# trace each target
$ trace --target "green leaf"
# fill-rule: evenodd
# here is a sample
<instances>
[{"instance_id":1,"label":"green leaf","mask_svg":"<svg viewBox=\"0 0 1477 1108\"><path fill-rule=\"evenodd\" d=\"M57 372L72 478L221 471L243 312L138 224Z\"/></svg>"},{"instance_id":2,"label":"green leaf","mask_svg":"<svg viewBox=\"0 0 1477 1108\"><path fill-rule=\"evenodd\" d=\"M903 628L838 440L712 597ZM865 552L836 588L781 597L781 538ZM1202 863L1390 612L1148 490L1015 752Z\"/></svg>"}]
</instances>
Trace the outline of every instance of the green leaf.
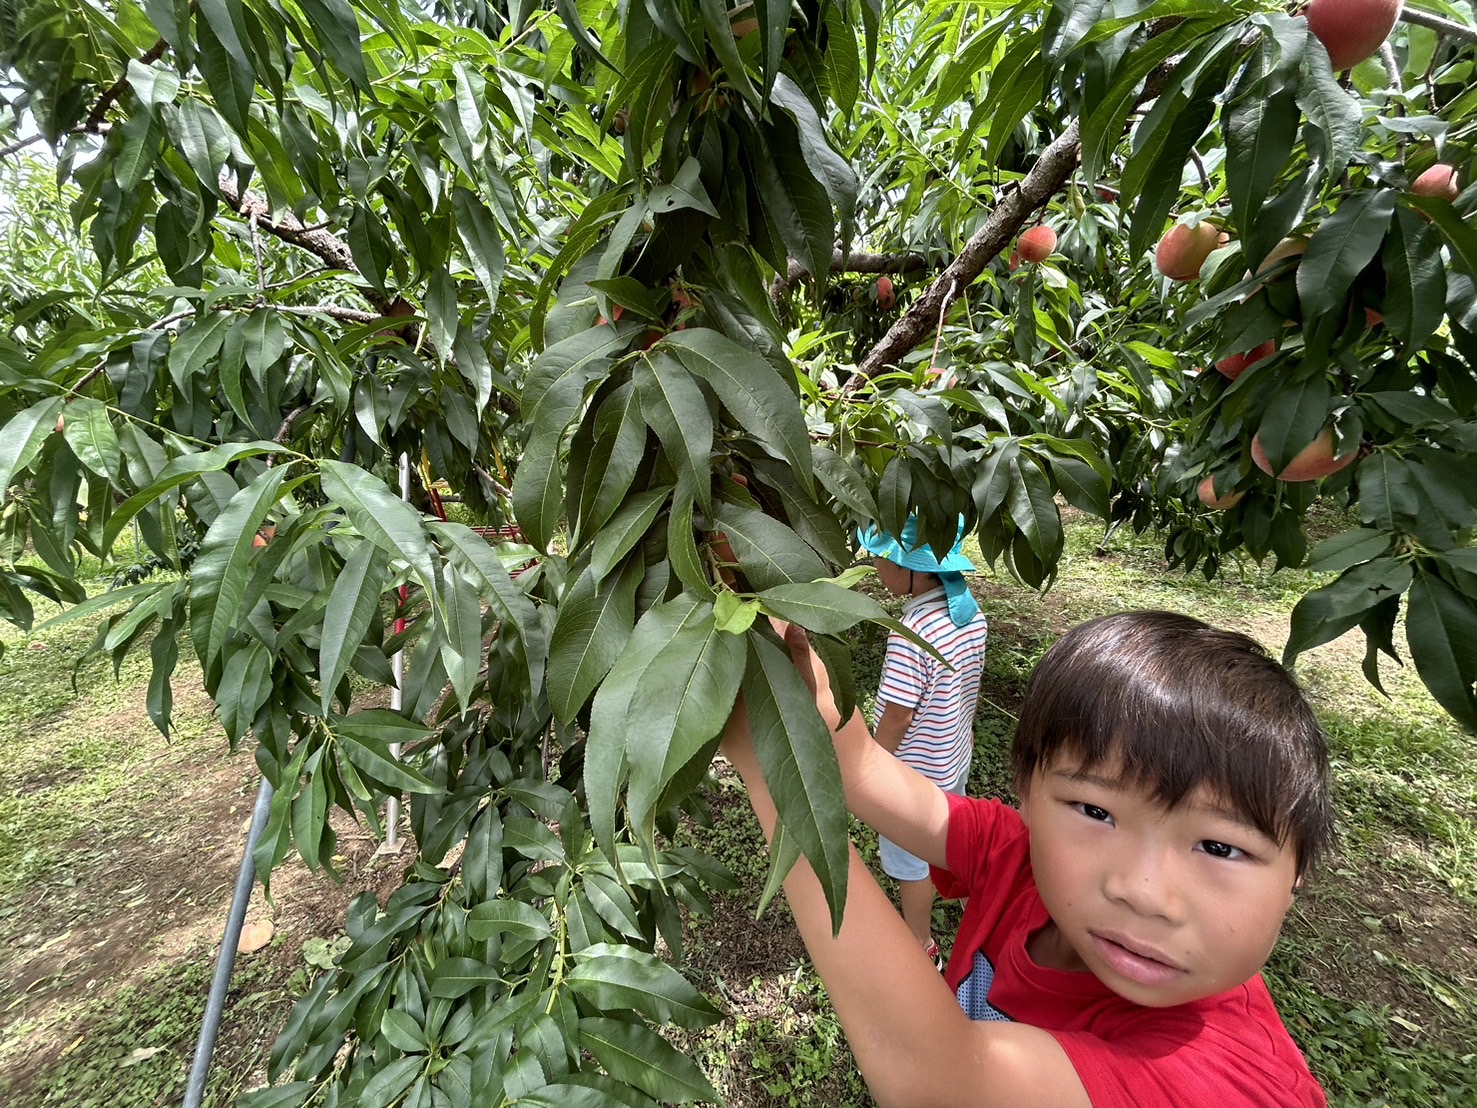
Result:
<instances>
[{"instance_id":1,"label":"green leaf","mask_svg":"<svg viewBox=\"0 0 1477 1108\"><path fill-rule=\"evenodd\" d=\"M471 707L473 689L483 663L481 606L476 588L450 563L442 566L442 592L445 615L445 624L441 646L441 656L458 702L465 708Z\"/></svg>"},{"instance_id":2,"label":"green leaf","mask_svg":"<svg viewBox=\"0 0 1477 1108\"><path fill-rule=\"evenodd\" d=\"M541 686L547 649L543 625L535 605L509 575L506 567L485 540L461 523L431 522L428 528L444 541L446 555L457 560L478 579L480 593L497 613L504 631L511 628L521 641L528 666L529 689L536 692Z\"/></svg>"},{"instance_id":3,"label":"green leaf","mask_svg":"<svg viewBox=\"0 0 1477 1108\"><path fill-rule=\"evenodd\" d=\"M550 644L547 672L548 698L556 717L566 724L571 722L625 648L632 631L634 619L634 596L641 569L637 565L618 575L601 580L587 569L572 585L562 601Z\"/></svg>"},{"instance_id":4,"label":"green leaf","mask_svg":"<svg viewBox=\"0 0 1477 1108\"><path fill-rule=\"evenodd\" d=\"M768 589L783 584L802 583L827 576L827 570L815 552L788 527L760 511L735 504L721 503L716 505L718 527L726 533L746 577L755 589Z\"/></svg>"},{"instance_id":5,"label":"green leaf","mask_svg":"<svg viewBox=\"0 0 1477 1108\"><path fill-rule=\"evenodd\" d=\"M239 134L246 135L256 76L242 37L245 29L238 24L240 8L224 0L198 0L199 17L196 28L199 51L198 66L222 114Z\"/></svg>"},{"instance_id":6,"label":"green leaf","mask_svg":"<svg viewBox=\"0 0 1477 1108\"><path fill-rule=\"evenodd\" d=\"M425 533L425 522L419 512L389 490L383 482L357 465L324 459L320 463L321 483L325 496L341 508L359 533L393 557L403 561L416 573L426 591L434 591L436 573Z\"/></svg>"},{"instance_id":7,"label":"green leaf","mask_svg":"<svg viewBox=\"0 0 1477 1108\"><path fill-rule=\"evenodd\" d=\"M507 934L518 940L539 940L549 937L552 933L547 917L525 902L509 899L495 899L474 906L467 915L467 934L474 939L483 941Z\"/></svg>"},{"instance_id":8,"label":"green leaf","mask_svg":"<svg viewBox=\"0 0 1477 1108\"><path fill-rule=\"evenodd\" d=\"M54 396L45 399L27 408L11 418L0 433L0 502L4 499L15 476L28 468L39 453L47 437L54 432L57 418L63 411L65 402L62 397Z\"/></svg>"},{"instance_id":9,"label":"green leaf","mask_svg":"<svg viewBox=\"0 0 1477 1108\"><path fill-rule=\"evenodd\" d=\"M432 996L457 999L478 988L497 984L501 981L498 973L491 967L476 959L467 957L450 957L439 962L429 976Z\"/></svg>"},{"instance_id":10,"label":"green leaf","mask_svg":"<svg viewBox=\"0 0 1477 1108\"><path fill-rule=\"evenodd\" d=\"M1448 243L1455 268L1477 276L1477 231L1471 224L1470 217L1464 218L1452 203L1440 197L1421 197L1407 194L1404 200L1428 216Z\"/></svg>"},{"instance_id":11,"label":"green leaf","mask_svg":"<svg viewBox=\"0 0 1477 1108\"><path fill-rule=\"evenodd\" d=\"M207 530L191 569L189 590L192 636L207 670L213 666L229 637L236 633L243 613L241 609L256 558L255 534L280 496L287 477L285 467L268 468L235 494Z\"/></svg>"},{"instance_id":12,"label":"green leaf","mask_svg":"<svg viewBox=\"0 0 1477 1108\"><path fill-rule=\"evenodd\" d=\"M354 656L378 613L381 594L388 584L388 556L371 542L365 541L357 544L335 580L324 614L319 660L321 705L325 715L329 713L334 693L352 663Z\"/></svg>"},{"instance_id":13,"label":"green leaf","mask_svg":"<svg viewBox=\"0 0 1477 1108\"><path fill-rule=\"evenodd\" d=\"M833 450L821 444L813 444L812 457L814 471L822 486L844 507L863 520L877 519L878 509L875 500L860 474Z\"/></svg>"},{"instance_id":14,"label":"green leaf","mask_svg":"<svg viewBox=\"0 0 1477 1108\"><path fill-rule=\"evenodd\" d=\"M390 711L376 709L352 713L334 721L332 729L339 749L355 766L375 781L391 789L434 796L445 791L443 787L428 780L420 773L397 759L390 751L391 744L403 744L424 738L427 732L424 728Z\"/></svg>"},{"instance_id":15,"label":"green leaf","mask_svg":"<svg viewBox=\"0 0 1477 1108\"><path fill-rule=\"evenodd\" d=\"M63 435L79 461L87 468L100 477L111 480L117 480L121 459L118 438L110 420L108 409L100 402L86 397L76 399L65 411Z\"/></svg>"},{"instance_id":16,"label":"green leaf","mask_svg":"<svg viewBox=\"0 0 1477 1108\"><path fill-rule=\"evenodd\" d=\"M670 355L659 349L649 353L635 364L634 383L643 418L656 433L668 460L680 481L684 481L705 513L711 513L711 456L713 441L713 425L707 402L687 370Z\"/></svg>"},{"instance_id":17,"label":"green leaf","mask_svg":"<svg viewBox=\"0 0 1477 1108\"><path fill-rule=\"evenodd\" d=\"M1332 387L1321 368L1312 368L1284 379L1268 406L1257 433L1261 446L1273 468L1273 473L1281 472L1296 454L1315 439L1327 423L1333 398Z\"/></svg>"},{"instance_id":18,"label":"green leaf","mask_svg":"<svg viewBox=\"0 0 1477 1108\"><path fill-rule=\"evenodd\" d=\"M1053 565L1062 549L1064 539L1059 514L1050 485L1039 464L1029 457L1023 456L1011 463L1011 479L1006 504L1012 520L1024 536L1031 549L1044 564Z\"/></svg>"},{"instance_id":19,"label":"green leaf","mask_svg":"<svg viewBox=\"0 0 1477 1108\"><path fill-rule=\"evenodd\" d=\"M1289 639L1284 651L1284 664L1291 665L1299 654L1333 640L1358 624L1367 611L1410 588L1413 572L1408 564L1389 558L1380 558L1357 565L1346 571L1335 582L1304 595L1295 606L1291 615Z\"/></svg>"},{"instance_id":20,"label":"green leaf","mask_svg":"<svg viewBox=\"0 0 1477 1108\"><path fill-rule=\"evenodd\" d=\"M571 485L577 472L583 475L579 495L577 536L581 545L600 534L617 509L621 508L645 455L646 431L634 385L628 382L619 386L600 405L593 422L593 440L585 457L571 460Z\"/></svg>"},{"instance_id":21,"label":"green leaf","mask_svg":"<svg viewBox=\"0 0 1477 1108\"><path fill-rule=\"evenodd\" d=\"M846 892L849 857L846 807L831 733L816 709L813 698L787 654L760 634L749 634L749 660L742 687L756 755L775 802L779 817L798 847L810 861L830 907L834 930L839 930Z\"/></svg>"},{"instance_id":22,"label":"green leaf","mask_svg":"<svg viewBox=\"0 0 1477 1108\"><path fill-rule=\"evenodd\" d=\"M633 496L625 504L596 535L591 552L590 571L597 579L604 578L646 535L664 505L671 490L670 485Z\"/></svg>"},{"instance_id":23,"label":"green leaf","mask_svg":"<svg viewBox=\"0 0 1477 1108\"><path fill-rule=\"evenodd\" d=\"M579 1021L580 1045L591 1052L604 1069L613 1077L636 1087L662 1103L690 1103L696 1101L716 1101L721 1099L704 1076L697 1064L644 1025L603 1017L587 1017Z\"/></svg>"},{"instance_id":24,"label":"green leaf","mask_svg":"<svg viewBox=\"0 0 1477 1108\"><path fill-rule=\"evenodd\" d=\"M1406 632L1412 658L1423 682L1438 702L1467 728L1477 730L1477 697L1474 693L1474 684L1477 680L1477 609L1472 598L1459 593L1443 580L1431 573L1420 572L1410 586L1406 624Z\"/></svg>"},{"instance_id":25,"label":"green leaf","mask_svg":"<svg viewBox=\"0 0 1477 1108\"><path fill-rule=\"evenodd\" d=\"M353 9L345 0L298 0L319 45L342 74L360 89L366 89L370 84L363 57L359 25Z\"/></svg>"},{"instance_id":26,"label":"green leaf","mask_svg":"<svg viewBox=\"0 0 1477 1108\"><path fill-rule=\"evenodd\" d=\"M885 609L872 598L830 582L816 581L804 584L781 585L759 593L757 597L766 612L820 634L838 634L865 620L879 621L888 618Z\"/></svg>"},{"instance_id":27,"label":"green leaf","mask_svg":"<svg viewBox=\"0 0 1477 1108\"><path fill-rule=\"evenodd\" d=\"M576 954L577 966L564 977L570 988L602 1010L633 1009L660 1023L674 1023L691 1030L718 1023L723 1017L681 974L651 953L620 945L601 943L583 949Z\"/></svg>"},{"instance_id":28,"label":"green leaf","mask_svg":"<svg viewBox=\"0 0 1477 1108\"><path fill-rule=\"evenodd\" d=\"M452 193L452 204L456 217L456 229L472 268L485 290L488 300L487 310L492 311L496 305L506 266L506 258L501 238L494 218L476 195L463 187L457 186Z\"/></svg>"},{"instance_id":29,"label":"green leaf","mask_svg":"<svg viewBox=\"0 0 1477 1108\"><path fill-rule=\"evenodd\" d=\"M1379 558L1390 550L1391 536L1387 533L1366 528L1357 528L1322 540L1311 552L1309 558L1302 568L1310 572L1341 572L1357 564Z\"/></svg>"},{"instance_id":30,"label":"green leaf","mask_svg":"<svg viewBox=\"0 0 1477 1108\"><path fill-rule=\"evenodd\" d=\"M375 1073L374 1077L366 1084L361 1093L361 1103L368 1104L388 1105L395 1102L411 1085L422 1072L427 1060L424 1056L412 1056L393 1061Z\"/></svg>"},{"instance_id":31,"label":"green leaf","mask_svg":"<svg viewBox=\"0 0 1477 1108\"><path fill-rule=\"evenodd\" d=\"M117 507L110 516L104 532L103 546L111 549L126 526L140 512L157 502L167 493L207 473L217 472L245 458L277 453L284 448L267 440L242 443L222 443L205 451L181 455L167 464L150 484Z\"/></svg>"},{"instance_id":32,"label":"green leaf","mask_svg":"<svg viewBox=\"0 0 1477 1108\"><path fill-rule=\"evenodd\" d=\"M789 464L807 492L813 489L810 443L800 406L794 391L769 362L717 332L699 327L665 336L659 348L672 351L687 369L710 384L727 410L761 447L774 457Z\"/></svg>"},{"instance_id":33,"label":"green leaf","mask_svg":"<svg viewBox=\"0 0 1477 1108\"><path fill-rule=\"evenodd\" d=\"M1296 272L1296 283L1305 318L1314 318L1340 305L1354 279L1377 254L1395 210L1396 192L1391 189L1361 191L1343 198L1334 213L1320 224L1310 240Z\"/></svg>"},{"instance_id":34,"label":"green leaf","mask_svg":"<svg viewBox=\"0 0 1477 1108\"><path fill-rule=\"evenodd\" d=\"M666 786L722 728L733 706L743 672L744 645L738 637L720 632L710 617L679 631L653 655L631 697L628 719L640 727L640 742L628 744L626 754L630 766L629 807L634 819L650 826L655 814L652 809Z\"/></svg>"},{"instance_id":35,"label":"green leaf","mask_svg":"<svg viewBox=\"0 0 1477 1108\"><path fill-rule=\"evenodd\" d=\"M824 284L830 272L836 231L830 198L800 153L798 127L789 116L773 112L771 123L747 130L748 152L754 163L755 181L764 216L773 223L786 249L819 283Z\"/></svg>"},{"instance_id":36,"label":"green leaf","mask_svg":"<svg viewBox=\"0 0 1477 1108\"><path fill-rule=\"evenodd\" d=\"M1230 103L1224 112L1227 153L1225 164L1227 189L1231 199L1236 225L1249 234L1270 191L1294 148L1300 114L1294 88L1282 87L1270 91L1258 83Z\"/></svg>"},{"instance_id":37,"label":"green leaf","mask_svg":"<svg viewBox=\"0 0 1477 1108\"><path fill-rule=\"evenodd\" d=\"M610 858L615 859L615 818L618 795L625 772L628 742L636 732L637 722L631 717L631 703L648 667L684 628L697 626L708 617L708 608L689 593L674 600L654 606L640 619L619 659L597 691L592 707L584 761L584 780L591 828L596 841Z\"/></svg>"},{"instance_id":38,"label":"green leaf","mask_svg":"<svg viewBox=\"0 0 1477 1108\"><path fill-rule=\"evenodd\" d=\"M243 1095L237 1102L240 1108L300 1108L316 1087L316 1083L312 1081L297 1081L289 1084L258 1089Z\"/></svg>"},{"instance_id":39,"label":"green leaf","mask_svg":"<svg viewBox=\"0 0 1477 1108\"><path fill-rule=\"evenodd\" d=\"M1447 296L1446 270L1437 236L1430 224L1406 209L1399 209L1391 222L1381 255L1387 283L1382 305L1385 324L1401 341L1407 352L1421 349L1439 325L1444 315Z\"/></svg>"},{"instance_id":40,"label":"green leaf","mask_svg":"<svg viewBox=\"0 0 1477 1108\"><path fill-rule=\"evenodd\" d=\"M771 102L793 116L797 129L801 152L812 174L822 185L836 211L840 226L839 239L844 243L851 241L859 186L856 176L849 162L833 149L826 126L814 106L797 84L784 74L774 75Z\"/></svg>"}]
</instances>

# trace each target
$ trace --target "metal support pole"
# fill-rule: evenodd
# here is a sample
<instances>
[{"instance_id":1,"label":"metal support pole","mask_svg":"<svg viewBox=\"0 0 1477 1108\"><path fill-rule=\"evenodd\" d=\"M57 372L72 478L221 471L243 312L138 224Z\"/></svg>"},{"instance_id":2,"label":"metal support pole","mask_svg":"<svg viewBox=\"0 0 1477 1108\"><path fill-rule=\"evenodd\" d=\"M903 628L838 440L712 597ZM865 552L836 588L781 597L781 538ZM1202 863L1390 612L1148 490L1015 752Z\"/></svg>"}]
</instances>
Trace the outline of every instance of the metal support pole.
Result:
<instances>
[{"instance_id":1,"label":"metal support pole","mask_svg":"<svg viewBox=\"0 0 1477 1108\"><path fill-rule=\"evenodd\" d=\"M199 1108L204 1093L214 1047L233 970L240 935L254 884L253 852L268 819L273 793L273 786L264 776L260 782L252 819L238 874L191 1069L183 1104L185 1108Z\"/></svg>"},{"instance_id":2,"label":"metal support pole","mask_svg":"<svg viewBox=\"0 0 1477 1108\"><path fill-rule=\"evenodd\" d=\"M398 796L392 796L386 803L386 836L382 849L387 852L398 852L400 848L398 830L400 803ZM403 704L404 650L398 650L392 661L395 684L391 691L391 710L398 712ZM401 453L399 469L401 500L410 501L410 463L408 453ZM389 748L392 755L398 759L401 752L401 743L392 743ZM397 621L396 632L403 630L403 621Z\"/></svg>"}]
</instances>

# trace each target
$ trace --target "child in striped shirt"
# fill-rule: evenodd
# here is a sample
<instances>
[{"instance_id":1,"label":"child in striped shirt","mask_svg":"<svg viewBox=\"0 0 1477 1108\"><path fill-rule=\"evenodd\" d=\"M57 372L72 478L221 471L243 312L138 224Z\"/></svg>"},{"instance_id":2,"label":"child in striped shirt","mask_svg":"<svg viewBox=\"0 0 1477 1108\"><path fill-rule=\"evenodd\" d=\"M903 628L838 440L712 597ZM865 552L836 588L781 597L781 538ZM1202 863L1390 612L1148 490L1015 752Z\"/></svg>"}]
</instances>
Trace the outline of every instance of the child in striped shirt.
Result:
<instances>
[{"instance_id":1,"label":"child in striped shirt","mask_svg":"<svg viewBox=\"0 0 1477 1108\"><path fill-rule=\"evenodd\" d=\"M874 741L947 791L963 796L973 753L973 727L987 636L987 624L962 575L975 567L962 553L963 520L952 549L941 559L918 540L918 516L908 518L900 536L889 535L874 526L857 532L861 548L871 555L881 583L894 595L906 597L901 622L948 660L946 666L912 640L895 631L890 634L876 700ZM932 959L938 961L938 948L930 933L934 890L927 863L883 837L879 841L882 870L898 882L901 911L906 924Z\"/></svg>"}]
</instances>

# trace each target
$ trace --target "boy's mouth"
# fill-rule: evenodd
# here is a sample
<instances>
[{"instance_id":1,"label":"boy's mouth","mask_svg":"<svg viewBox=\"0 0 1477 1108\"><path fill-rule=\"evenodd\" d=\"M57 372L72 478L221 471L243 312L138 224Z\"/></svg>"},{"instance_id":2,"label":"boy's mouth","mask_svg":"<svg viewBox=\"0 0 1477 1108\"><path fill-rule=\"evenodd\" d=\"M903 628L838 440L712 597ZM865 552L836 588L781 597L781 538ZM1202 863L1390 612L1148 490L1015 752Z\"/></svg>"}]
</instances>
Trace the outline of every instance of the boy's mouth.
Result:
<instances>
[{"instance_id":1,"label":"boy's mouth","mask_svg":"<svg viewBox=\"0 0 1477 1108\"><path fill-rule=\"evenodd\" d=\"M1146 986L1163 986L1180 978L1188 971L1177 964L1164 952L1115 932L1093 932L1089 933L1098 953L1116 973L1127 979Z\"/></svg>"}]
</instances>

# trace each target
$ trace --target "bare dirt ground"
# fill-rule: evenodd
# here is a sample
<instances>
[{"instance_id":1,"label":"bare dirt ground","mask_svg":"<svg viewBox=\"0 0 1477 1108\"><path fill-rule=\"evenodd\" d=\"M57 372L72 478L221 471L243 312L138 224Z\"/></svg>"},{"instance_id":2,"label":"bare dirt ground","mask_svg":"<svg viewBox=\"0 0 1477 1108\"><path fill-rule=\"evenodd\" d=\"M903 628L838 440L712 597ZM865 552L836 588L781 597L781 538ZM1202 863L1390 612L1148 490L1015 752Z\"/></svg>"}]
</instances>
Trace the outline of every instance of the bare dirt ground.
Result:
<instances>
[{"instance_id":1,"label":"bare dirt ground","mask_svg":"<svg viewBox=\"0 0 1477 1108\"><path fill-rule=\"evenodd\" d=\"M229 755L219 730L196 741L165 743L149 721L139 701L90 725L133 735L144 754L130 770L141 786L111 799L104 827L77 836L62 846L63 863L48 879L12 890L0 909L0 1099L9 1106L75 1103L65 1083L90 1071L59 1075L73 1057L100 1054L93 1066L148 1064L173 1070L160 1085L183 1087L254 804L258 776L247 754ZM290 987L302 978L304 941L331 936L341 927L347 901L366 888L387 893L399 883L400 859L375 855L375 841L347 818L338 820L340 885L295 863L285 864L273 878L271 904L257 885L246 919L273 923L273 942L256 953L240 955L216 1054L235 1085L250 1087L265 1078L265 1056L292 1003ZM118 1014L120 1003L149 1008L130 991L159 989L161 981L185 978L196 985L190 1017L177 1019L181 1033L165 1045L137 1047L120 1037L112 1058L90 1039L101 1023ZM64 775L42 774L7 784L6 790L33 797L62 783ZM210 712L201 689L177 688L176 712Z\"/></svg>"}]
</instances>

